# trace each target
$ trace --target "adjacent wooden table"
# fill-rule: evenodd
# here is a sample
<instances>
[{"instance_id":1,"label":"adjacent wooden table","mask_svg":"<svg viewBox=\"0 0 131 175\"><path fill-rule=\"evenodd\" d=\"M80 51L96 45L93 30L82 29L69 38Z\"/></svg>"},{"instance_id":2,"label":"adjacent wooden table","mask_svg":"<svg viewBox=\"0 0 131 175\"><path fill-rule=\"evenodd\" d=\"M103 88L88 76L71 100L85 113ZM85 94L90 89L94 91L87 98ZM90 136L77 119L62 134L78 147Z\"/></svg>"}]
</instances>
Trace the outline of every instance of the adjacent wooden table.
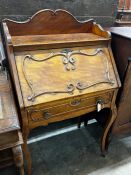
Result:
<instances>
[{"instance_id":1,"label":"adjacent wooden table","mask_svg":"<svg viewBox=\"0 0 131 175\"><path fill-rule=\"evenodd\" d=\"M4 166L9 165L13 162L11 161L14 160L15 165L18 167L21 175L24 175L23 159L23 155L21 146L23 143L22 135L20 131L20 128L17 113L12 92L12 90L10 82L8 78L9 78L6 71L0 70L0 167L6 167ZM13 158L12 157L13 154Z\"/></svg>"},{"instance_id":2,"label":"adjacent wooden table","mask_svg":"<svg viewBox=\"0 0 131 175\"><path fill-rule=\"evenodd\" d=\"M126 133L131 132L131 27L111 27L110 30L112 34L112 47L114 55L114 56L118 70L122 84L122 88L120 90L118 94L117 102L118 110L118 115L115 123L113 129L114 134L122 134Z\"/></svg>"},{"instance_id":3,"label":"adjacent wooden table","mask_svg":"<svg viewBox=\"0 0 131 175\"><path fill-rule=\"evenodd\" d=\"M92 19L85 22L79 22L69 13L63 10L51 11L53 10L42 10L35 14L33 17L26 21L21 23L10 20L3 20L3 27L9 63L13 81L16 89L23 125L24 149L28 162L28 173L31 174L31 160L27 145L27 140L30 130L39 126L44 126L54 122L65 120L71 118L77 117L92 111L99 111L104 108L110 108L111 113L104 129L101 141L101 150L103 155L105 154L108 143L108 138L111 127L116 117L117 113L115 102L118 89L120 85L119 77L115 65L114 60L110 46L111 37L109 32L105 31L97 24Z\"/></svg>"}]
</instances>

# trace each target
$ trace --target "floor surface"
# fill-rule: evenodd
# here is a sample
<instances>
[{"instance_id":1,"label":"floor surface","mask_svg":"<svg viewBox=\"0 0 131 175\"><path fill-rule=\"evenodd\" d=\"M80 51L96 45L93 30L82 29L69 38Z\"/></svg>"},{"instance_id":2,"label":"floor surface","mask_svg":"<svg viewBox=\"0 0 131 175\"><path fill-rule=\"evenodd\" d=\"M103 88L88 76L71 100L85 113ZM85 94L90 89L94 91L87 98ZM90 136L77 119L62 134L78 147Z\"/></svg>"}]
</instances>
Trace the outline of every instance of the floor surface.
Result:
<instances>
[{"instance_id":1,"label":"floor surface","mask_svg":"<svg viewBox=\"0 0 131 175\"><path fill-rule=\"evenodd\" d=\"M29 145L30 150L32 155L33 167L33 171L32 175L131 175L131 135L123 138L114 138L110 144L108 153L106 157L101 157L100 152L99 146L100 136L102 131L98 124L94 123L85 128L83 127L80 129L52 137ZM14 175L18 174L15 167L16 166L12 166L7 169L0 170L0 175ZM41 128L41 132L43 132Z\"/></svg>"}]
</instances>

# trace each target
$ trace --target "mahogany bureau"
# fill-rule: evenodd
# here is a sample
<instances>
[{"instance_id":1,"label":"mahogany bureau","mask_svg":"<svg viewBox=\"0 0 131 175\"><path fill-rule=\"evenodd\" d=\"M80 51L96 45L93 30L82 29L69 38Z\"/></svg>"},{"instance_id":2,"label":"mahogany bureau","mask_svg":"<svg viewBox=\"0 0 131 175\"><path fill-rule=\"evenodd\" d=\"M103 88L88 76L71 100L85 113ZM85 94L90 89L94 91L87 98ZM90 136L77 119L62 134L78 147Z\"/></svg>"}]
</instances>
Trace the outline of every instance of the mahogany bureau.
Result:
<instances>
[{"instance_id":1,"label":"mahogany bureau","mask_svg":"<svg viewBox=\"0 0 131 175\"><path fill-rule=\"evenodd\" d=\"M117 100L118 112L117 118L114 124L113 129L113 133L118 135L120 134L124 134L130 132L131 132L131 27L111 27L110 30L112 34L112 47L113 53L115 57L115 61L117 66L121 81L122 85L122 87L119 91Z\"/></svg>"},{"instance_id":2,"label":"mahogany bureau","mask_svg":"<svg viewBox=\"0 0 131 175\"><path fill-rule=\"evenodd\" d=\"M14 161L15 165L19 168L20 175L24 175L23 158L23 154L21 146L23 143L22 135L20 129L17 113L13 96L13 94L10 82L9 77L6 71L0 66L0 168L2 168L12 164Z\"/></svg>"},{"instance_id":3,"label":"mahogany bureau","mask_svg":"<svg viewBox=\"0 0 131 175\"><path fill-rule=\"evenodd\" d=\"M63 10L58 10L54 11L50 10L43 10L38 12L25 22L18 22L6 19L3 22L3 28L10 69L15 86L21 112L23 134L24 142L24 150L28 163L28 174L31 174L31 161L27 145L27 141L30 130L36 127L48 125L50 123L65 120L71 118L77 117L92 111L99 111L103 108L110 108L111 113L104 129L101 141L101 150L104 155L108 144L108 138L111 127L116 117L117 113L115 102L118 89L120 87L120 83L110 45L111 38L110 33L104 30L92 20L89 20L85 22L80 22L68 12Z\"/></svg>"}]
</instances>

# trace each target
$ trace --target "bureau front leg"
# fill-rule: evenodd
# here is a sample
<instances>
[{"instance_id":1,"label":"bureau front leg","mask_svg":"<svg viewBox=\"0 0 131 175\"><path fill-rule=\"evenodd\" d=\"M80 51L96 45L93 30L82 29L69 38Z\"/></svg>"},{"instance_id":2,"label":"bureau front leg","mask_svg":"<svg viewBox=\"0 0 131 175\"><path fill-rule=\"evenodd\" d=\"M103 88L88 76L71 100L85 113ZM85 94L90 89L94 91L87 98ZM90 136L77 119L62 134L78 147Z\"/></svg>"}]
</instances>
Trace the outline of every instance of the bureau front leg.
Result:
<instances>
[{"instance_id":1,"label":"bureau front leg","mask_svg":"<svg viewBox=\"0 0 131 175\"><path fill-rule=\"evenodd\" d=\"M112 126L117 116L117 112L116 105L114 105L110 110L110 115L106 123L106 126L105 126L101 140L101 150L102 156L106 156L105 155L107 151L109 142L110 132Z\"/></svg>"},{"instance_id":2,"label":"bureau front leg","mask_svg":"<svg viewBox=\"0 0 131 175\"><path fill-rule=\"evenodd\" d=\"M28 122L28 115L26 111L25 110L21 110L22 116L22 132L24 144L22 146L22 150L23 148L24 155L27 165L27 174L30 175L31 175L32 165L31 157L29 149L27 144L28 138L30 131L29 125Z\"/></svg>"},{"instance_id":3,"label":"bureau front leg","mask_svg":"<svg viewBox=\"0 0 131 175\"><path fill-rule=\"evenodd\" d=\"M23 136L24 144L22 146L23 150L27 165L27 174L30 175L31 175L32 169L32 164L31 157L27 142L28 141L29 131L26 127L25 130L23 132Z\"/></svg>"}]
</instances>

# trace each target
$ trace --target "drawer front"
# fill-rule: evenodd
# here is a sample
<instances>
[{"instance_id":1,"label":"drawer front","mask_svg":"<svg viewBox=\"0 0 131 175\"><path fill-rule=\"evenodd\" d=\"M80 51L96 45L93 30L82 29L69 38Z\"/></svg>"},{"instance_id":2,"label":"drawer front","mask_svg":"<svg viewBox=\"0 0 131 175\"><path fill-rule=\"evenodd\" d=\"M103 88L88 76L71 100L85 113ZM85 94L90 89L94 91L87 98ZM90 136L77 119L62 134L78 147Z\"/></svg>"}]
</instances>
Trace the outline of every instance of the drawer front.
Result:
<instances>
[{"instance_id":1,"label":"drawer front","mask_svg":"<svg viewBox=\"0 0 131 175\"><path fill-rule=\"evenodd\" d=\"M107 104L111 102L112 97L112 93L107 93L99 96L90 97L86 98L73 98L66 103L65 103L58 105L47 108L35 109L29 111L29 121L36 122L36 121L47 120L49 121L58 116L65 115L67 113L71 112L73 115L73 112L87 108L89 108L95 106L97 107L97 103L100 99L102 102L104 108L104 104Z\"/></svg>"}]
</instances>

